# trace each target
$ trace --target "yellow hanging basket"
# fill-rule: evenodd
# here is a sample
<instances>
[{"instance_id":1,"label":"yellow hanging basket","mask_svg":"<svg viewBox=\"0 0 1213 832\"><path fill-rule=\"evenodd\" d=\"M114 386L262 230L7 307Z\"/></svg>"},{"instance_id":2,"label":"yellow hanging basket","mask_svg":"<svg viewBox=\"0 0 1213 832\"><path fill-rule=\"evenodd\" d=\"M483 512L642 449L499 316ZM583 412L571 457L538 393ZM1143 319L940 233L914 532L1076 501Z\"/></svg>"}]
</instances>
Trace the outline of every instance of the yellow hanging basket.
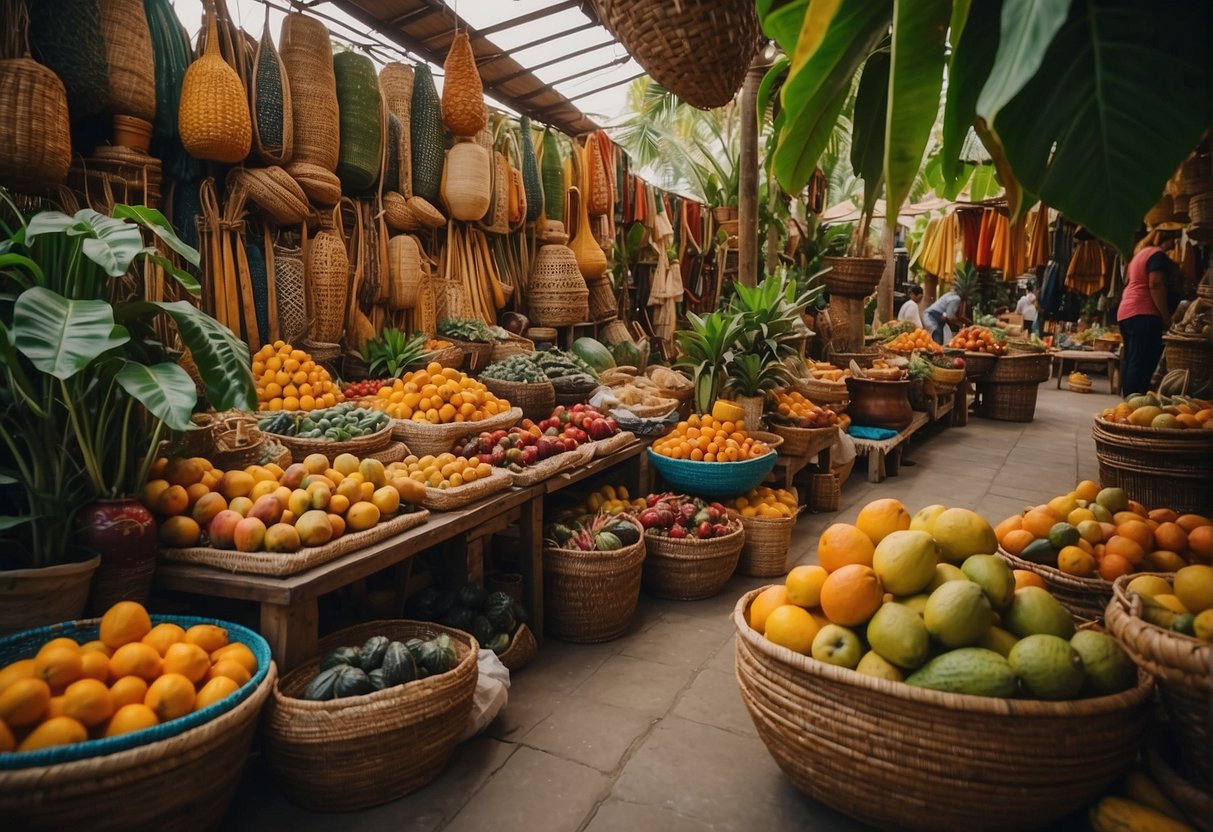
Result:
<instances>
[{"instance_id":1,"label":"yellow hanging basket","mask_svg":"<svg viewBox=\"0 0 1213 832\"><path fill-rule=\"evenodd\" d=\"M186 70L181 90L178 119L178 128L183 147L192 155L200 159L228 164L240 163L249 155L252 142L252 124L244 88L238 74L224 61L219 52L217 29L214 10L207 4L208 33L206 52Z\"/></svg>"}]
</instances>

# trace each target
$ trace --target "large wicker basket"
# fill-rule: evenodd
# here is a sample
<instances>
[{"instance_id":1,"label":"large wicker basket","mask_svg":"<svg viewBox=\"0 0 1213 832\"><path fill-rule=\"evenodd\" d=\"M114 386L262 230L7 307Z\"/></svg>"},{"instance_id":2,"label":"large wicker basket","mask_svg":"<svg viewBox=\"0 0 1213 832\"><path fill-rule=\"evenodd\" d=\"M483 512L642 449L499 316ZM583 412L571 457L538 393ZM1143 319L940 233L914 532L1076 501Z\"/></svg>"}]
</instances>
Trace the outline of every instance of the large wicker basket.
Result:
<instances>
[{"instance_id":1,"label":"large wicker basket","mask_svg":"<svg viewBox=\"0 0 1213 832\"><path fill-rule=\"evenodd\" d=\"M798 458L807 455L813 447L819 447L823 439L827 437L832 441L838 436L838 427L834 425L822 428L802 428L781 424L777 422L770 422L769 426L771 432L783 440L778 452L782 456Z\"/></svg>"},{"instance_id":2,"label":"large wicker basket","mask_svg":"<svg viewBox=\"0 0 1213 832\"><path fill-rule=\"evenodd\" d=\"M1003 421L1026 422L1033 422L1040 383L1034 381L1018 382L990 382L988 376L977 382L977 389L981 399L976 413L986 418Z\"/></svg>"},{"instance_id":3,"label":"large wicker basket","mask_svg":"<svg viewBox=\"0 0 1213 832\"><path fill-rule=\"evenodd\" d=\"M964 356L966 376L970 378L979 378L984 376L992 370L998 360L998 356L987 353L975 351L965 351Z\"/></svg>"},{"instance_id":4,"label":"large wicker basket","mask_svg":"<svg viewBox=\"0 0 1213 832\"><path fill-rule=\"evenodd\" d=\"M881 257L823 257L822 266L831 269L825 276L827 290L833 295L861 298L867 297L874 291L882 276L885 268L885 260Z\"/></svg>"},{"instance_id":5,"label":"large wicker basket","mask_svg":"<svg viewBox=\"0 0 1213 832\"><path fill-rule=\"evenodd\" d=\"M1070 575L1056 568L1028 561L1013 555L1000 546L996 553L1013 569L1029 571L1041 577L1050 593L1075 616L1090 621L1101 621L1108 602L1112 596L1112 584L1100 577L1086 578Z\"/></svg>"},{"instance_id":6,"label":"large wicker basket","mask_svg":"<svg viewBox=\"0 0 1213 832\"><path fill-rule=\"evenodd\" d=\"M1093 431L1101 482L1104 486L1124 488L1135 500L1149 506L1167 506L1178 512L1209 515L1213 509L1213 433L1206 430L1176 429L1159 429L1117 424L1096 416Z\"/></svg>"},{"instance_id":7,"label":"large wicker basket","mask_svg":"<svg viewBox=\"0 0 1213 832\"><path fill-rule=\"evenodd\" d=\"M320 642L322 653L340 646L359 645L377 634L402 642L414 637L426 639L445 633L455 642L459 660L457 666L449 672L361 696L324 701L297 699L318 672L319 656L284 676L273 692L264 726L264 749L273 774L287 796L300 805L316 811L353 811L392 801L427 784L442 771L459 742L465 728L477 682L478 643L468 634L426 622L398 620L364 623L336 633Z\"/></svg>"},{"instance_id":8,"label":"large wicker basket","mask_svg":"<svg viewBox=\"0 0 1213 832\"><path fill-rule=\"evenodd\" d=\"M646 558L646 541L644 534L637 543L612 552L591 552L545 547L543 552L545 628L548 633L561 640L579 643L594 643L608 641L622 636L628 629L637 605L641 583L642 567Z\"/></svg>"},{"instance_id":9,"label":"large wicker basket","mask_svg":"<svg viewBox=\"0 0 1213 832\"><path fill-rule=\"evenodd\" d=\"M523 417L539 422L549 417L555 406L556 392L550 381L534 383L507 381L493 378L481 377L480 382L496 396L507 400L513 405L521 409Z\"/></svg>"},{"instance_id":10,"label":"large wicker basket","mask_svg":"<svg viewBox=\"0 0 1213 832\"><path fill-rule=\"evenodd\" d=\"M774 760L798 789L838 810L879 828L934 830L1018 830L1043 826L1092 802L1133 760L1147 724L1153 681L1143 672L1135 689L1115 695L1075 701L1057 702L990 698L933 691L865 675L804 656L769 641L748 625L746 613L757 589L740 598L733 615L738 632L736 666L743 701Z\"/></svg>"},{"instance_id":11,"label":"large wicker basket","mask_svg":"<svg viewBox=\"0 0 1213 832\"><path fill-rule=\"evenodd\" d=\"M1188 369L1195 385L1213 378L1213 345L1208 338L1193 338L1167 334L1163 336L1166 365L1168 370Z\"/></svg>"},{"instance_id":12,"label":"large wicker basket","mask_svg":"<svg viewBox=\"0 0 1213 832\"><path fill-rule=\"evenodd\" d=\"M644 588L655 596L675 600L697 600L712 597L721 591L737 568L745 538L745 530L740 521L731 518L730 525L733 530L730 534L717 538L702 540L690 537L681 539L646 534L647 556L644 571Z\"/></svg>"},{"instance_id":13,"label":"large wicker basket","mask_svg":"<svg viewBox=\"0 0 1213 832\"><path fill-rule=\"evenodd\" d=\"M562 327L585 321L589 316L588 289L579 269L574 252L566 245L548 243L541 248L535 258L527 294L529 317L532 322L547 327Z\"/></svg>"},{"instance_id":14,"label":"large wicker basket","mask_svg":"<svg viewBox=\"0 0 1213 832\"><path fill-rule=\"evenodd\" d=\"M738 517L744 529L744 540L736 571L744 575L758 577L781 577L787 572L787 559L796 518L792 517L769 518L765 517L746 517L730 512L731 516Z\"/></svg>"},{"instance_id":15,"label":"large wicker basket","mask_svg":"<svg viewBox=\"0 0 1213 832\"><path fill-rule=\"evenodd\" d=\"M395 439L404 443L414 455L436 455L450 451L456 441L470 435L477 435L482 432L510 428L522 417L522 409L512 406L509 410L476 422L459 422L435 425L407 420L395 420L393 435Z\"/></svg>"},{"instance_id":16,"label":"large wicker basket","mask_svg":"<svg viewBox=\"0 0 1213 832\"><path fill-rule=\"evenodd\" d=\"M1052 356L1047 353L1023 353L1015 355L1007 355L999 358L982 380L989 383L1040 383L1048 380L1051 374Z\"/></svg>"},{"instance_id":17,"label":"large wicker basket","mask_svg":"<svg viewBox=\"0 0 1213 832\"><path fill-rule=\"evenodd\" d=\"M1198 782L1208 784L1213 776L1210 754L1213 732L1210 703L1213 698L1213 684L1210 673L1213 650L1208 642L1151 624L1141 617L1142 601L1135 593L1128 593L1128 583L1136 576L1127 574L1114 581L1112 598L1106 609L1105 617L1108 630L1117 638L1126 652L1142 669L1156 678L1163 702L1176 727L1184 760ZM1165 574L1159 576L1170 582L1174 576Z\"/></svg>"},{"instance_id":18,"label":"large wicker basket","mask_svg":"<svg viewBox=\"0 0 1213 832\"><path fill-rule=\"evenodd\" d=\"M266 435L290 450L293 462L302 462L309 454L322 453L331 460L343 453L355 454L360 459L384 449L392 442L393 426L390 421L381 429L373 433L344 441L302 438L271 433Z\"/></svg>"}]
</instances>

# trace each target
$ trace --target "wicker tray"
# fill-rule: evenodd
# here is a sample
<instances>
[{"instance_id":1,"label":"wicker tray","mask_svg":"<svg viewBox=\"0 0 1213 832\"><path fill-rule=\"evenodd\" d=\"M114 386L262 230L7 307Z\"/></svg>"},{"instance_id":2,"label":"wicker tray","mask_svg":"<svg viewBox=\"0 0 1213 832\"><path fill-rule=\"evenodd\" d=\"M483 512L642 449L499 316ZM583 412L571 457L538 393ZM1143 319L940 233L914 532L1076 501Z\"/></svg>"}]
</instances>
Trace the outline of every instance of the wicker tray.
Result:
<instances>
[{"instance_id":1,"label":"wicker tray","mask_svg":"<svg viewBox=\"0 0 1213 832\"><path fill-rule=\"evenodd\" d=\"M991 698L939 692L872 677L812 659L766 640L746 623L748 607L761 588L743 595L732 613L737 632L737 674L743 700L768 751L796 787L813 798L877 828L1016 830L1041 827L1093 802L1132 763L1148 721L1153 682L1145 672L1134 689L1111 696L1062 702Z\"/></svg>"},{"instance_id":2,"label":"wicker tray","mask_svg":"<svg viewBox=\"0 0 1213 832\"><path fill-rule=\"evenodd\" d=\"M620 432L608 438L589 443L589 446L593 448L593 454L594 458L600 458L616 452L629 445L636 440L636 435L629 431L620 431Z\"/></svg>"},{"instance_id":3,"label":"wicker tray","mask_svg":"<svg viewBox=\"0 0 1213 832\"><path fill-rule=\"evenodd\" d=\"M998 360L998 356L987 353L975 351L965 351L963 355L965 363L965 375L970 378L982 377L991 371Z\"/></svg>"},{"instance_id":4,"label":"wicker tray","mask_svg":"<svg viewBox=\"0 0 1213 832\"><path fill-rule=\"evenodd\" d=\"M1118 578L1113 585L1113 596L1106 609L1105 616L1108 631L1117 638L1131 659L1146 672L1153 675L1157 681L1162 700L1175 726L1184 762L1199 783L1209 783L1213 774L1209 751L1213 740L1210 709L1213 685L1210 675L1213 647L1207 642L1154 625L1141 618L1141 599L1128 593L1127 585L1136 575L1130 574ZM1163 579L1172 582L1173 574L1160 574Z\"/></svg>"},{"instance_id":5,"label":"wicker tray","mask_svg":"<svg viewBox=\"0 0 1213 832\"><path fill-rule=\"evenodd\" d=\"M641 585L642 567L646 559L646 537L643 533L638 543L613 552L586 552L545 547L543 554L545 629L556 638L577 643L597 643L618 638L627 631L635 611Z\"/></svg>"},{"instance_id":6,"label":"wicker tray","mask_svg":"<svg viewBox=\"0 0 1213 832\"><path fill-rule=\"evenodd\" d=\"M549 417L555 406L556 393L552 383L547 381L535 383L507 381L490 378L480 378L479 381L498 398L506 400L522 410L522 416L536 422L541 421Z\"/></svg>"},{"instance_id":7,"label":"wicker tray","mask_svg":"<svg viewBox=\"0 0 1213 832\"><path fill-rule=\"evenodd\" d=\"M960 383L965 378L967 366L967 363L965 368L945 368L935 365L931 365L929 376L932 381L938 384L946 384L955 385Z\"/></svg>"},{"instance_id":8,"label":"wicker tray","mask_svg":"<svg viewBox=\"0 0 1213 832\"><path fill-rule=\"evenodd\" d=\"M676 600L697 600L711 597L722 591L737 567L745 537L744 527L738 520L731 518L729 524L734 529L731 533L722 537L705 540L686 538L681 540L646 534L645 539L647 553L644 570L644 585L646 590L658 597Z\"/></svg>"},{"instance_id":9,"label":"wicker tray","mask_svg":"<svg viewBox=\"0 0 1213 832\"><path fill-rule=\"evenodd\" d=\"M273 690L263 727L265 755L276 780L290 799L305 808L320 811L352 811L392 801L427 784L443 770L463 735L476 686L478 645L471 635L427 622L397 620L364 623L335 633L320 642L321 654L339 646L358 645L375 634L402 641L415 637L428 638L445 633L455 641L459 662L452 671L361 696L324 701L297 699L318 671L319 658L313 659L283 677Z\"/></svg>"},{"instance_id":10,"label":"wicker tray","mask_svg":"<svg viewBox=\"0 0 1213 832\"><path fill-rule=\"evenodd\" d=\"M403 460L410 452L408 448L404 443L396 441L391 441L381 450L365 454L363 458L371 458L376 459L385 464L385 465Z\"/></svg>"},{"instance_id":11,"label":"wicker tray","mask_svg":"<svg viewBox=\"0 0 1213 832\"><path fill-rule=\"evenodd\" d=\"M259 635L242 627L207 619L153 616L153 622L172 621L188 627L195 623L221 623L234 638L250 645L258 659L258 673L234 695L206 709L159 726L122 736L4 757L6 770L0 770L0 813L7 829L59 831L79 828L106 832L142 828L179 831L218 827L222 822L248 756L261 709L278 675L269 656L268 646ZM95 638L99 620L66 623L9 637L0 643L0 652L35 636L39 645L50 635ZM86 745L108 749L101 757L76 759Z\"/></svg>"},{"instance_id":12,"label":"wicker tray","mask_svg":"<svg viewBox=\"0 0 1213 832\"><path fill-rule=\"evenodd\" d=\"M564 452L550 457L525 468L520 472L515 472L505 469L511 478L513 486L524 487L531 486L543 481L559 473L588 463L594 456L594 450L591 444L584 444L571 451Z\"/></svg>"},{"instance_id":13,"label":"wicker tray","mask_svg":"<svg viewBox=\"0 0 1213 832\"><path fill-rule=\"evenodd\" d=\"M350 533L321 546L303 548L293 553L243 552L206 547L162 548L159 556L168 561L203 565L230 572L281 577L293 575L421 525L427 521L430 512L421 510L396 516L364 531Z\"/></svg>"},{"instance_id":14,"label":"wicker tray","mask_svg":"<svg viewBox=\"0 0 1213 832\"><path fill-rule=\"evenodd\" d=\"M483 432L512 427L523 416L519 407L512 407L505 412L476 422L458 422L435 425L407 420L393 420L393 438L404 443L416 456L435 455L451 451L455 442L467 436Z\"/></svg>"},{"instance_id":15,"label":"wicker tray","mask_svg":"<svg viewBox=\"0 0 1213 832\"><path fill-rule=\"evenodd\" d=\"M538 652L538 645L533 633L526 624L520 624L514 634L509 647L498 657L511 673L515 673L535 659Z\"/></svg>"},{"instance_id":16,"label":"wicker tray","mask_svg":"<svg viewBox=\"0 0 1213 832\"><path fill-rule=\"evenodd\" d=\"M1093 434L1101 481L1105 486L1122 488L1144 505L1169 506L1178 512L1208 515L1213 509L1213 477L1208 476L1213 467L1213 432L1196 429L1158 429L1113 423L1097 416L1094 421Z\"/></svg>"},{"instance_id":17,"label":"wicker tray","mask_svg":"<svg viewBox=\"0 0 1213 832\"><path fill-rule=\"evenodd\" d=\"M1011 554L1000 546L996 552L1012 569L1029 571L1041 577L1050 593L1075 616L1091 621L1102 621L1105 609L1112 596L1112 584L1099 577L1086 578L1069 575L1056 568L1028 561Z\"/></svg>"},{"instance_id":18,"label":"wicker tray","mask_svg":"<svg viewBox=\"0 0 1213 832\"><path fill-rule=\"evenodd\" d=\"M675 459L657 454L650 447L647 451L652 465L672 489L699 496L718 499L734 497L747 492L761 483L775 466L777 454L773 451L761 457L744 461L720 463Z\"/></svg>"},{"instance_id":19,"label":"wicker tray","mask_svg":"<svg viewBox=\"0 0 1213 832\"><path fill-rule=\"evenodd\" d=\"M837 406L845 407L849 400L849 394L844 381L830 381L813 378L796 379L792 387L802 394L816 405L833 409L838 412Z\"/></svg>"},{"instance_id":20,"label":"wicker tray","mask_svg":"<svg viewBox=\"0 0 1213 832\"><path fill-rule=\"evenodd\" d=\"M271 433L264 434L285 447L290 451L293 462L301 462L310 454L321 453L328 457L330 461L340 454L347 453L355 455L360 459L364 458L375 452L384 450L392 441L393 427L390 419L381 429L373 433L345 441L337 441L322 439L300 438Z\"/></svg>"},{"instance_id":21,"label":"wicker tray","mask_svg":"<svg viewBox=\"0 0 1213 832\"><path fill-rule=\"evenodd\" d=\"M422 504L425 508L437 511L450 511L462 508L508 488L512 485L511 475L504 469L494 468L489 478L479 479L471 483L447 489L426 487L426 497Z\"/></svg>"}]
</instances>

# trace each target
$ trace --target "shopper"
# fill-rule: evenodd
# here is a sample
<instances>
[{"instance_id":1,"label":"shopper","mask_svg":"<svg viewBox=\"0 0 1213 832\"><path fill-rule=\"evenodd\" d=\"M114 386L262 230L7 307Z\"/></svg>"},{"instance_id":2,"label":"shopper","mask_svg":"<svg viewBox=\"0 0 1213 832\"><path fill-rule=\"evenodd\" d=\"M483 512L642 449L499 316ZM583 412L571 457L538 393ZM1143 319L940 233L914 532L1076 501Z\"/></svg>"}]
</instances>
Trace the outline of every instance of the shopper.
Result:
<instances>
[{"instance_id":1,"label":"shopper","mask_svg":"<svg viewBox=\"0 0 1213 832\"><path fill-rule=\"evenodd\" d=\"M929 331L936 342L942 346L945 342L945 325L951 328L954 332L971 322L965 316L965 300L956 291L949 291L937 299L932 305L927 308L923 317L925 328Z\"/></svg>"},{"instance_id":2,"label":"shopper","mask_svg":"<svg viewBox=\"0 0 1213 832\"><path fill-rule=\"evenodd\" d=\"M1159 237L1158 245L1144 247L1133 256L1126 269L1126 285L1117 312L1117 318L1124 344L1121 360L1121 393L1125 396L1148 391L1151 378L1164 349L1162 338L1174 307L1178 305L1178 294L1169 292L1168 283L1177 267L1166 254L1175 246L1176 234L1168 233Z\"/></svg>"},{"instance_id":3,"label":"shopper","mask_svg":"<svg viewBox=\"0 0 1213 832\"><path fill-rule=\"evenodd\" d=\"M897 320L911 323L917 328L924 328L920 306L923 296L923 288L918 285L909 285L908 290L908 298L902 305L898 313Z\"/></svg>"},{"instance_id":4,"label":"shopper","mask_svg":"<svg viewBox=\"0 0 1213 832\"><path fill-rule=\"evenodd\" d=\"M1041 335L1036 325L1038 314L1036 303L1037 299L1034 290L1034 284L1029 283L1024 294L1018 301L1015 312L1023 317L1023 325L1025 333Z\"/></svg>"}]
</instances>

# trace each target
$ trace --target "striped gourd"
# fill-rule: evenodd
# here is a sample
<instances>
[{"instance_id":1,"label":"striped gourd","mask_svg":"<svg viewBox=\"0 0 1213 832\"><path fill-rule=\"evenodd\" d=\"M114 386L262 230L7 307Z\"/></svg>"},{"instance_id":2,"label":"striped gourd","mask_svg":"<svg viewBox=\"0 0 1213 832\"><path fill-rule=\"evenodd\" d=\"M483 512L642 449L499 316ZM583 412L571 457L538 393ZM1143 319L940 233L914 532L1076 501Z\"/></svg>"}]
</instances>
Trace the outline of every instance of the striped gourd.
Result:
<instances>
[{"instance_id":1,"label":"striped gourd","mask_svg":"<svg viewBox=\"0 0 1213 832\"><path fill-rule=\"evenodd\" d=\"M544 215L544 194L533 143L530 119L524 115L520 121L521 133L521 164L526 206L526 222L534 222Z\"/></svg>"},{"instance_id":2,"label":"striped gourd","mask_svg":"<svg viewBox=\"0 0 1213 832\"><path fill-rule=\"evenodd\" d=\"M563 222L565 211L565 174L556 137L550 127L545 128L543 139L543 155L541 163L541 170L544 199L544 215L548 220Z\"/></svg>"},{"instance_id":3,"label":"striped gourd","mask_svg":"<svg viewBox=\"0 0 1213 832\"><path fill-rule=\"evenodd\" d=\"M379 173L383 137L382 132L381 98L376 70L370 57L352 52L340 52L333 59L340 119L340 134L338 164L336 172L347 192L365 192L375 184Z\"/></svg>"},{"instance_id":4,"label":"striped gourd","mask_svg":"<svg viewBox=\"0 0 1213 832\"><path fill-rule=\"evenodd\" d=\"M438 204L440 200L441 174L445 156L445 139L440 106L429 65L419 64L415 70L410 116L410 133L412 157L412 182L414 195L421 197L431 204Z\"/></svg>"}]
</instances>

